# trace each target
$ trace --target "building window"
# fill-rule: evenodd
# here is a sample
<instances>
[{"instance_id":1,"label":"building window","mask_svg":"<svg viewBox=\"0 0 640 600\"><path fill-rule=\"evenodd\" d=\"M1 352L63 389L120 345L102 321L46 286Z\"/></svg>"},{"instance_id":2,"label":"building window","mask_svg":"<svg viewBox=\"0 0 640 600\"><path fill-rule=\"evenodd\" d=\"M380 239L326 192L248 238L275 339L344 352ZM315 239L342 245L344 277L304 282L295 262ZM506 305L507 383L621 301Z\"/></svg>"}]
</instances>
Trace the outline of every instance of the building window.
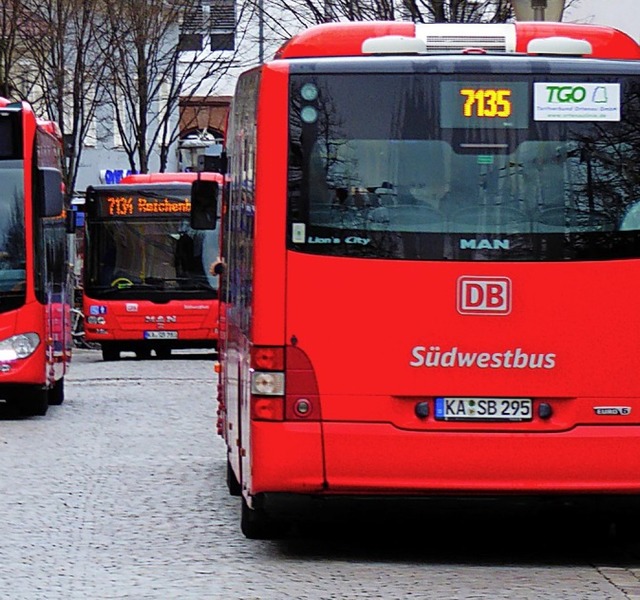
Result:
<instances>
[{"instance_id":1,"label":"building window","mask_svg":"<svg viewBox=\"0 0 640 600\"><path fill-rule=\"evenodd\" d=\"M232 32L228 33L212 33L210 37L210 49L213 51L231 51L235 49L235 34Z\"/></svg>"},{"instance_id":2,"label":"building window","mask_svg":"<svg viewBox=\"0 0 640 600\"><path fill-rule=\"evenodd\" d=\"M236 27L235 0L197 0L196 4L185 10L180 30L179 43L179 51L196 51L203 50L202 46L205 36L209 37L211 50L227 51L235 49L235 31Z\"/></svg>"},{"instance_id":3,"label":"building window","mask_svg":"<svg viewBox=\"0 0 640 600\"><path fill-rule=\"evenodd\" d=\"M235 30L236 26L235 5L235 0L208 0L211 2L210 7L210 34L211 50L235 50Z\"/></svg>"},{"instance_id":4,"label":"building window","mask_svg":"<svg viewBox=\"0 0 640 600\"><path fill-rule=\"evenodd\" d=\"M179 51L198 51L202 50L202 34L194 33L180 33L179 38L178 47Z\"/></svg>"}]
</instances>

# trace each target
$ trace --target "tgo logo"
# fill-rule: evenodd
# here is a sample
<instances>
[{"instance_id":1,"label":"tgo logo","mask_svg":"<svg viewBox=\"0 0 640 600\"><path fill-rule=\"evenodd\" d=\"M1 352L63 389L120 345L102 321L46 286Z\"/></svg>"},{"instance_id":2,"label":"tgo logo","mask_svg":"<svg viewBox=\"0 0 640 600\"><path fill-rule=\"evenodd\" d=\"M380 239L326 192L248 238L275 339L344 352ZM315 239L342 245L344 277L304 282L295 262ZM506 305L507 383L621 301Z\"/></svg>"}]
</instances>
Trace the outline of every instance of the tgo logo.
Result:
<instances>
[{"instance_id":1,"label":"tgo logo","mask_svg":"<svg viewBox=\"0 0 640 600\"><path fill-rule=\"evenodd\" d=\"M462 314L505 315L511 313L511 281L505 277L473 277L463 276L458 279L457 292L457 310Z\"/></svg>"},{"instance_id":2,"label":"tgo logo","mask_svg":"<svg viewBox=\"0 0 640 600\"><path fill-rule=\"evenodd\" d=\"M582 86L570 86L566 85L562 86L558 85L547 85L548 97L547 101L550 103L556 102L563 103L581 103L587 98L587 90ZM605 88L598 88L603 90Z\"/></svg>"}]
</instances>

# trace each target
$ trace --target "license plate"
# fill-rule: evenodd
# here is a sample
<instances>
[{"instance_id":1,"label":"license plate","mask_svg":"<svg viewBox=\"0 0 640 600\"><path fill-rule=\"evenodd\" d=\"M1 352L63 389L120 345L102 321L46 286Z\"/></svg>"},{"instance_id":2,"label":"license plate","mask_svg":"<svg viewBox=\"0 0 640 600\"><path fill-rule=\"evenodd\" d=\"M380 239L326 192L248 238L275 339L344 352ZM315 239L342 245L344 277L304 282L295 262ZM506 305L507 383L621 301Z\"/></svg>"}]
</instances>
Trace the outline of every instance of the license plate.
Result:
<instances>
[{"instance_id":1,"label":"license plate","mask_svg":"<svg viewBox=\"0 0 640 600\"><path fill-rule=\"evenodd\" d=\"M178 339L178 331L144 331L144 339Z\"/></svg>"},{"instance_id":2,"label":"license plate","mask_svg":"<svg viewBox=\"0 0 640 600\"><path fill-rule=\"evenodd\" d=\"M436 420L463 421L532 421L532 400L520 398L478 398L456 397L436 397L435 402L435 416Z\"/></svg>"}]
</instances>

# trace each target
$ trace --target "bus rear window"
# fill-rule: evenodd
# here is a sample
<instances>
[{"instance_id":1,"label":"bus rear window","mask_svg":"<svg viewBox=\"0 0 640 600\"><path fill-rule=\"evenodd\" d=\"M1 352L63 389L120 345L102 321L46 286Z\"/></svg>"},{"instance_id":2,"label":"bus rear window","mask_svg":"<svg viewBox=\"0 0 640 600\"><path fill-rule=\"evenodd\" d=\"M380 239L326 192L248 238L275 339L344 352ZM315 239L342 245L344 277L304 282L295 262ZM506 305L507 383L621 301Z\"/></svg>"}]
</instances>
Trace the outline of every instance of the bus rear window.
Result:
<instances>
[{"instance_id":1,"label":"bus rear window","mask_svg":"<svg viewBox=\"0 0 640 600\"><path fill-rule=\"evenodd\" d=\"M466 82L458 77L379 75L294 76L291 91L290 132L289 247L298 251L319 254L415 260L589 260L640 257L640 133L635 125L640 119L640 87L637 79L601 78L580 85L593 102L582 113L556 120L555 105L533 107L536 79L521 74L518 81L509 83L498 79L483 88L473 75ZM607 111L604 117L588 117L591 109ZM555 90L570 86L548 85ZM620 89L623 97L613 98ZM451 106L456 97L460 106Z\"/></svg>"}]
</instances>

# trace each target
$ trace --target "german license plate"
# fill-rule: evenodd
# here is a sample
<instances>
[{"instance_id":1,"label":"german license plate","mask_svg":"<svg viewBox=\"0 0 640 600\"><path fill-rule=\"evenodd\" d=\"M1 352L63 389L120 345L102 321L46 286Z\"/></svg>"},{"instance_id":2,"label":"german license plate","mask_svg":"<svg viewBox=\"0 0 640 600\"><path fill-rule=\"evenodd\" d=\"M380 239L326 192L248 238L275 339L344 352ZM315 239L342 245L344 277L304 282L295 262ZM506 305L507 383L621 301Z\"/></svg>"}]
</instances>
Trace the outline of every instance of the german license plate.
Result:
<instances>
[{"instance_id":1,"label":"german license plate","mask_svg":"<svg viewBox=\"0 0 640 600\"><path fill-rule=\"evenodd\" d=\"M178 331L144 331L144 339L178 339Z\"/></svg>"},{"instance_id":2,"label":"german license plate","mask_svg":"<svg viewBox=\"0 0 640 600\"><path fill-rule=\"evenodd\" d=\"M436 397L435 402L435 416L436 420L477 421L532 421L532 400L524 398L481 398L459 397Z\"/></svg>"}]
</instances>

